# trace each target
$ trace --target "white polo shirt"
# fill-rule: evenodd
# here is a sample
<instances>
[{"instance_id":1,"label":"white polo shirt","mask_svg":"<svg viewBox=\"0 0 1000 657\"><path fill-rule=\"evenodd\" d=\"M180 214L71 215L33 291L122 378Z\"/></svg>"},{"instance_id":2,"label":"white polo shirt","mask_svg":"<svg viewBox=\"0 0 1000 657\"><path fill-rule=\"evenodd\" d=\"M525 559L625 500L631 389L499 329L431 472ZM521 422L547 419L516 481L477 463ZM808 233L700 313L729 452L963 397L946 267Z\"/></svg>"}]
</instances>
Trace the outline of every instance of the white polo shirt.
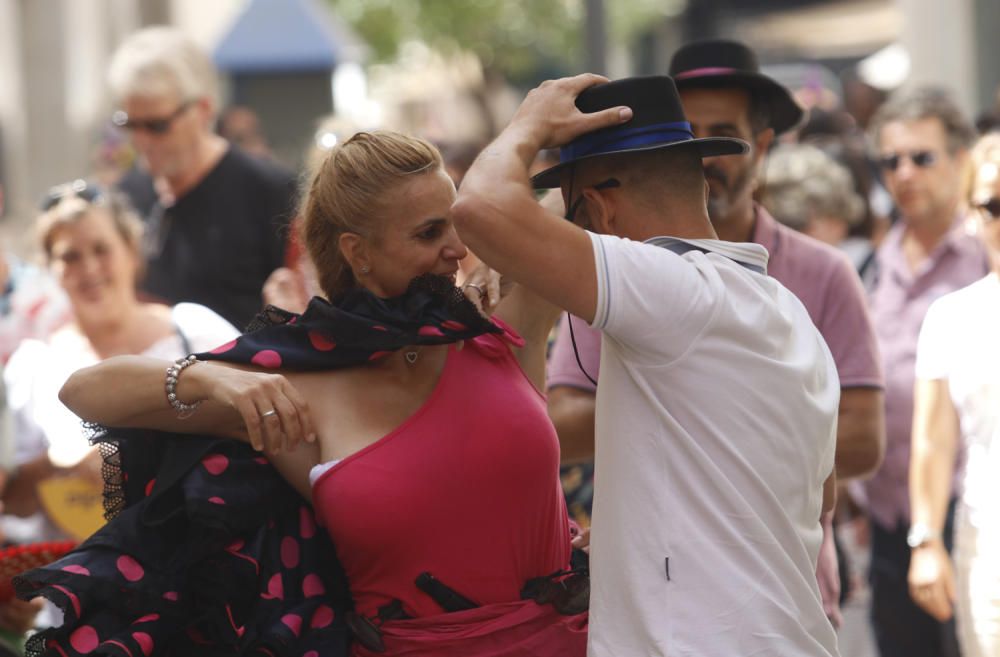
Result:
<instances>
[{"instance_id":1,"label":"white polo shirt","mask_svg":"<svg viewBox=\"0 0 1000 657\"><path fill-rule=\"evenodd\" d=\"M592 235L598 275L598 304L593 326L603 331L600 383L597 390L595 499L593 510L590 657L837 656L836 636L823 610L814 572L822 536L820 521L823 484L833 469L840 386L831 354L800 301L766 274L767 250L756 244L662 238L640 243L604 235Z\"/></svg>"}]
</instances>

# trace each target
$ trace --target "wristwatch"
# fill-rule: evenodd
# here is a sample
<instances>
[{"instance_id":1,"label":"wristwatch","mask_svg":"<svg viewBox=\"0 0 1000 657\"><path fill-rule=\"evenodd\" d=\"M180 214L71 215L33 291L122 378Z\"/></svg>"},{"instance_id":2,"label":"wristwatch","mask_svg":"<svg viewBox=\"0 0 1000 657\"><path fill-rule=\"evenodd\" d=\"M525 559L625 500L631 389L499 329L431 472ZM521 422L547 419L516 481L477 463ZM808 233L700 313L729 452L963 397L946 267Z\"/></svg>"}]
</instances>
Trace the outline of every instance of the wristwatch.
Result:
<instances>
[{"instance_id":1,"label":"wristwatch","mask_svg":"<svg viewBox=\"0 0 1000 657\"><path fill-rule=\"evenodd\" d=\"M911 526L907 534L907 543L910 548L915 549L924 545L927 543L941 538L941 534L924 523L917 522Z\"/></svg>"}]
</instances>

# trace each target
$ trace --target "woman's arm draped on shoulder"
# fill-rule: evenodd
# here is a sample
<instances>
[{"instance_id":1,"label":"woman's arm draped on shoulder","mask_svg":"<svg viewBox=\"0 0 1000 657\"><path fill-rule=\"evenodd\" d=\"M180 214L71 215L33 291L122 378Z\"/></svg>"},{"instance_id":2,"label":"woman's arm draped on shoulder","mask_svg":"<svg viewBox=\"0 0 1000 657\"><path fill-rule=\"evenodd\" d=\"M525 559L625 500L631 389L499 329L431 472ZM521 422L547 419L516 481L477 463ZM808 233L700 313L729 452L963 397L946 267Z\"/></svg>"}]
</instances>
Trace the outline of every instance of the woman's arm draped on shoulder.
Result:
<instances>
[{"instance_id":1,"label":"woman's arm draped on shoulder","mask_svg":"<svg viewBox=\"0 0 1000 657\"><path fill-rule=\"evenodd\" d=\"M117 356L74 373L60 391L60 400L84 420L112 427L144 428L190 434L208 434L247 441L256 449L274 453L281 449L295 447L301 440L314 441L315 434L306 402L286 377L280 374L259 372L217 362L199 362L185 369L178 378L177 397L187 403L201 402L196 412L181 420L167 400L165 386L166 371L171 362L140 356Z\"/></svg>"}]
</instances>

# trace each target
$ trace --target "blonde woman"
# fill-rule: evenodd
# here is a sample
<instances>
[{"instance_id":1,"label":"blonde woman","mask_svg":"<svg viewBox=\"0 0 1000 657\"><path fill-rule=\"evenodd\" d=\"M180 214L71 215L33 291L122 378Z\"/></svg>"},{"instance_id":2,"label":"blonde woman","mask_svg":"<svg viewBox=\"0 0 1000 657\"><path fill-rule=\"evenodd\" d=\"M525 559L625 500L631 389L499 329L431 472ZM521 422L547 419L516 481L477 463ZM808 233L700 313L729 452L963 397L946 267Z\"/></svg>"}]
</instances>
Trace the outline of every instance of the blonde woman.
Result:
<instances>
[{"instance_id":1,"label":"blonde woman","mask_svg":"<svg viewBox=\"0 0 1000 657\"><path fill-rule=\"evenodd\" d=\"M1000 654L1000 277L1000 134L989 134L980 139L972 151L972 177L968 202L971 207L970 226L980 232L991 258L992 270L985 278L937 300L930 308L922 326L917 354L915 404L910 472L911 526L908 538L912 553L909 575L910 593L916 603L941 622L954 616L964 657L993 657ZM942 538L947 504L957 482L961 491L956 512L954 559L945 550ZM963 482L952 481L953 465L963 446L967 459Z\"/></svg>"},{"instance_id":2,"label":"blonde woman","mask_svg":"<svg viewBox=\"0 0 1000 657\"><path fill-rule=\"evenodd\" d=\"M136 354L172 359L193 351L211 348L236 336L239 331L212 310L198 304L182 303L173 307L140 301L135 292L143 270L141 251L142 225L122 197L79 180L51 189L37 222L38 241L49 270L70 301L71 321L44 340L25 339L12 356L4 373L15 431L18 472L5 493L6 510L26 517L39 509L34 489L38 481L68 468L86 468L86 459L100 466L82 431L79 419L58 400L58 390L74 371L115 355ZM27 526L12 522L16 530L39 533L15 537L21 540L50 540L60 536L51 524L40 522Z\"/></svg>"},{"instance_id":3,"label":"blonde woman","mask_svg":"<svg viewBox=\"0 0 1000 657\"><path fill-rule=\"evenodd\" d=\"M157 616L158 648L169 654L190 654L199 648L179 626L210 616L243 632L202 636L219 654L342 655L333 615L339 583L322 573L339 559L346 574L353 610L336 609L353 631L352 655L581 657L586 653L586 585L570 571L571 535L558 477L559 446L541 394L546 338L557 311L523 290L513 289L496 310L510 325L483 317L470 300L492 309L496 286L473 283L462 293L454 283L466 251L449 216L456 192L436 149L425 141L389 132L360 133L333 149L313 176L301 213L304 240L326 299L315 298L300 316L275 310L239 340L174 365L150 358L116 358L74 374L60 395L81 417L113 427L138 427L241 441L264 453L298 495L291 506L274 508L281 492L259 496L254 487L271 487L267 462L245 445L229 440L200 460L181 485L200 512L190 516L196 527L225 525L218 554L207 549L208 536L181 543L155 526L142 535L131 531L126 514L154 504L141 497L144 480L129 473L136 500L103 534L115 533L117 553L160 577L146 585L125 582L109 568L109 581L156 603L130 613ZM131 645L130 618L95 628L95 635ZM277 554L266 549L272 535L234 529L231 518L246 518L280 533ZM57 566L98 568L108 557L86 547ZM83 606L68 628L52 637L60 647L72 646L73 633L92 623ZM29 576L29 583L58 599L61 574L50 571ZM202 572L209 560L178 557L206 553L212 556L212 588L185 573ZM157 592L176 584L169 592L179 601L200 600L200 609L159 602ZM185 485L207 469L216 473L201 487ZM71 590L93 591L92 580L73 580ZM245 468L248 474L218 486L234 469ZM183 560L185 576L171 572L169 563ZM304 500L310 501L323 529L318 531ZM172 626L163 623L168 613L183 619ZM186 444L208 444L185 435ZM184 518L190 507L173 509Z\"/></svg>"}]
</instances>

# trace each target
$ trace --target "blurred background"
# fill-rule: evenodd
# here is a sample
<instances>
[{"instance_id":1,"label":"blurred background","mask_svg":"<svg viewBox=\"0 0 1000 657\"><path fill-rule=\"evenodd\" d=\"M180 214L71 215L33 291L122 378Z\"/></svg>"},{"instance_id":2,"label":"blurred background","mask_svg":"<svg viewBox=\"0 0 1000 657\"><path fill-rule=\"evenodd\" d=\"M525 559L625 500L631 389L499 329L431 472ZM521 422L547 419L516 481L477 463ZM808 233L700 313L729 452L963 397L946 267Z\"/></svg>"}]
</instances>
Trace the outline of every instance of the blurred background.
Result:
<instances>
[{"instance_id":1,"label":"blurred background","mask_svg":"<svg viewBox=\"0 0 1000 657\"><path fill-rule=\"evenodd\" d=\"M360 127L384 127L411 131L444 144L483 145L506 121L525 91L543 79L586 71L602 72L612 77L665 72L671 53L686 40L715 36L740 38L758 50L769 73L796 90L803 103L825 110L845 109L861 127L885 94L900 87L930 83L950 89L972 117L993 113L1000 76L1000 46L994 32L1000 24L1000 3L991 0L555 0L187 0L0 0L0 179L5 200L0 232L17 251L38 199L53 182L88 176L111 182L133 161L127 139L110 124L112 108L104 77L109 57L124 35L149 24L175 24L209 49L224 78L224 107L238 107L221 118L230 140L297 168L316 133L318 118L333 112Z\"/></svg>"}]
</instances>

